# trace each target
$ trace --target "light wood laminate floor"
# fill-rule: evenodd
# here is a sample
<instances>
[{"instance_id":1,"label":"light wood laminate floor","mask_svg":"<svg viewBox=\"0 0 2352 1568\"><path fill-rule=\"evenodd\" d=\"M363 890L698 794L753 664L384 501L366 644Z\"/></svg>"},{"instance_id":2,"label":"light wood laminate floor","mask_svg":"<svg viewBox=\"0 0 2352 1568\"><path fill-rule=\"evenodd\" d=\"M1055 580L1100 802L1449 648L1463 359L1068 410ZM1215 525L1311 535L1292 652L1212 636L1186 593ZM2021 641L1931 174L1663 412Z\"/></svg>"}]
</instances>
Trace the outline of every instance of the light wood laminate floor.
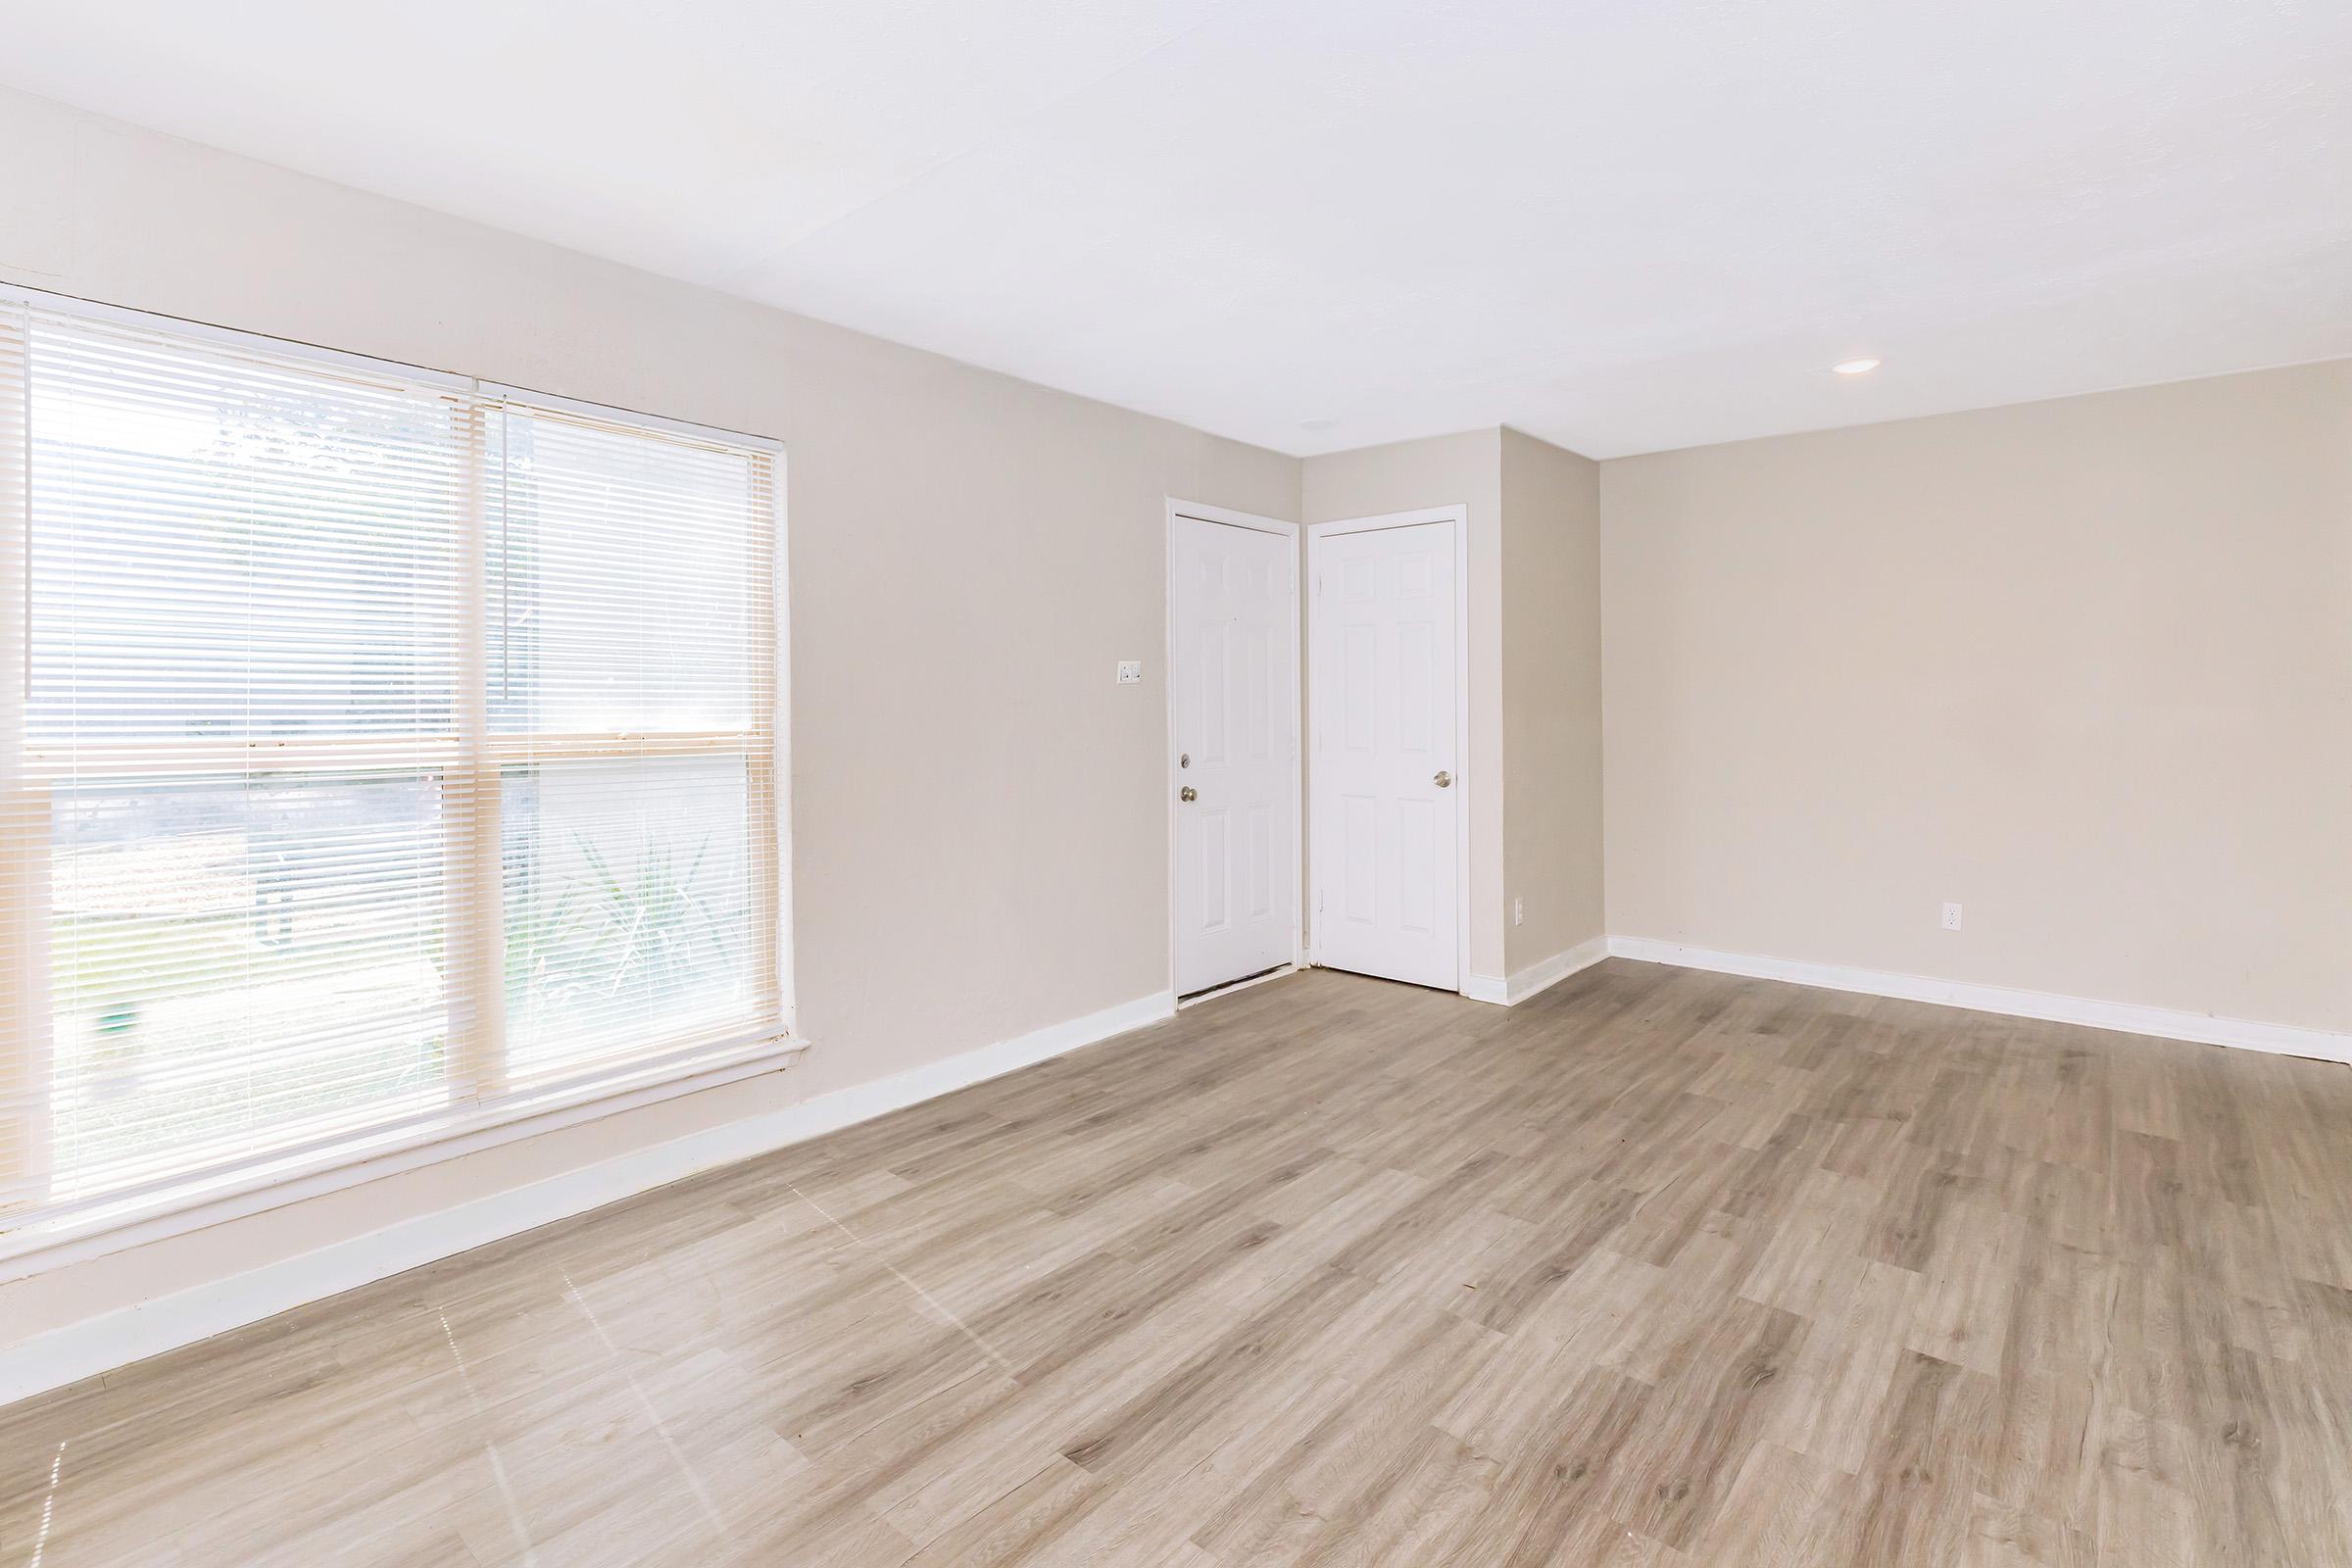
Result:
<instances>
[{"instance_id":1,"label":"light wood laminate floor","mask_svg":"<svg viewBox=\"0 0 2352 1568\"><path fill-rule=\"evenodd\" d=\"M1611 961L1510 1010L1324 971L1258 986L1078 1055L377 1285L0 1414L0 1563L78 1564L914 1564L1935 1565L2352 1564L2352 1072L2341 1067Z\"/></svg>"}]
</instances>

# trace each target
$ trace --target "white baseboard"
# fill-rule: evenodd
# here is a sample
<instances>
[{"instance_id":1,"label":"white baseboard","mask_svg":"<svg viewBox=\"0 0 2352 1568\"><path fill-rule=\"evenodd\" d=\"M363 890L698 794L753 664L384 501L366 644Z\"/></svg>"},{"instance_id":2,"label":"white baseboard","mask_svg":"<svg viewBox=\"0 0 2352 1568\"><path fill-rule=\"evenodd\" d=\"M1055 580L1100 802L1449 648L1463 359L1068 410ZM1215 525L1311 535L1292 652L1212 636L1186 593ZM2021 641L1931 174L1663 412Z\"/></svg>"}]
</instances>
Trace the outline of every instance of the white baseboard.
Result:
<instances>
[{"instance_id":1,"label":"white baseboard","mask_svg":"<svg viewBox=\"0 0 2352 1568\"><path fill-rule=\"evenodd\" d=\"M1007 1073L1174 1015L1174 994L1162 992L900 1073L464 1203L230 1277L94 1317L0 1348L0 1405L206 1339L302 1305L721 1166L813 1138Z\"/></svg>"},{"instance_id":2,"label":"white baseboard","mask_svg":"<svg viewBox=\"0 0 2352 1568\"><path fill-rule=\"evenodd\" d=\"M1911 975L1707 950L1650 939L1611 936L1607 951L1617 956L1875 996L1931 1003L1984 1012L2077 1024L2113 1031L2352 1063L2352 1035L2302 1027L2222 1017L2188 1011Z\"/></svg>"},{"instance_id":3,"label":"white baseboard","mask_svg":"<svg viewBox=\"0 0 2352 1568\"><path fill-rule=\"evenodd\" d=\"M1609 938L1595 937L1503 978L1472 974L1460 993L1467 999L1511 1006L1610 956Z\"/></svg>"}]
</instances>

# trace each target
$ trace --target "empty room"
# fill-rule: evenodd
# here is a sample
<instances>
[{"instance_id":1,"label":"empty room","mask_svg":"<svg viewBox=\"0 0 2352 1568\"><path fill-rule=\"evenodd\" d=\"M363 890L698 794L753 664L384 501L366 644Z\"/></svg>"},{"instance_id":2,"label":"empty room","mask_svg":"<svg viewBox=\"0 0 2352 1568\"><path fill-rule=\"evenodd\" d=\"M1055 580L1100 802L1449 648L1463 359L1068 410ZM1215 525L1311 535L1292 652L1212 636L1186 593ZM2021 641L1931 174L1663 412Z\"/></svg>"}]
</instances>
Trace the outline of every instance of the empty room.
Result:
<instances>
[{"instance_id":1,"label":"empty room","mask_svg":"<svg viewBox=\"0 0 2352 1568\"><path fill-rule=\"evenodd\" d=\"M2297 0L1540 0L414 1L406 6L0 1L0 1568L2352 1568L2352 6Z\"/></svg>"}]
</instances>

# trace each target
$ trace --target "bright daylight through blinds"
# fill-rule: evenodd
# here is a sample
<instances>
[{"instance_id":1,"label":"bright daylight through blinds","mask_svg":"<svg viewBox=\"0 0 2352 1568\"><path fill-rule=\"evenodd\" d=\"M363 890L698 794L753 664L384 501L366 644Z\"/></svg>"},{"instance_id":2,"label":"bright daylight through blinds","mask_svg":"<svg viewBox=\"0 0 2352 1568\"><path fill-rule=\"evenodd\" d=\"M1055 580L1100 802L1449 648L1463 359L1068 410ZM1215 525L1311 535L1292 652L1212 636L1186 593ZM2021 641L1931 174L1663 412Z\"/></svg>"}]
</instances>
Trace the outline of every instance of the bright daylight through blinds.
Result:
<instances>
[{"instance_id":1,"label":"bright daylight through blinds","mask_svg":"<svg viewBox=\"0 0 2352 1568\"><path fill-rule=\"evenodd\" d=\"M774 1052L786 1034L779 940L776 457L768 447L499 394L466 381L0 296L0 1250Z\"/></svg>"}]
</instances>

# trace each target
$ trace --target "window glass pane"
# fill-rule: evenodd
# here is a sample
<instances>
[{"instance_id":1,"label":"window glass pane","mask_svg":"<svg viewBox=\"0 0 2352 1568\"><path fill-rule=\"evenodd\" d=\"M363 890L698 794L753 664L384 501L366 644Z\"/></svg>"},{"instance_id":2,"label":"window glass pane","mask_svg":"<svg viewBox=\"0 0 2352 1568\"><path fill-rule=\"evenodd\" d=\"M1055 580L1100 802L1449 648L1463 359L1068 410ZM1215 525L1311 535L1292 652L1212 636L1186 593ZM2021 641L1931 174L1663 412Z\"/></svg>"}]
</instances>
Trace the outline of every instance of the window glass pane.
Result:
<instances>
[{"instance_id":1,"label":"window glass pane","mask_svg":"<svg viewBox=\"0 0 2352 1568\"><path fill-rule=\"evenodd\" d=\"M450 730L456 659L456 551L466 455L455 402L416 388L371 384L201 345L179 345L83 322L34 321L30 358L30 738L33 746Z\"/></svg>"},{"instance_id":2,"label":"window glass pane","mask_svg":"<svg viewBox=\"0 0 2352 1568\"><path fill-rule=\"evenodd\" d=\"M439 1103L445 1098L442 912L444 843L437 784L413 776L122 783L61 792L53 806L51 994L55 1017L55 1177L60 1198L127 1185L157 1171L300 1143L322 1130Z\"/></svg>"},{"instance_id":3,"label":"window glass pane","mask_svg":"<svg viewBox=\"0 0 2352 1568\"><path fill-rule=\"evenodd\" d=\"M502 816L510 1069L517 1079L745 1021L755 1002L752 910L747 864L747 769L742 758L736 757L559 762L510 769L504 779Z\"/></svg>"},{"instance_id":4,"label":"window glass pane","mask_svg":"<svg viewBox=\"0 0 2352 1568\"><path fill-rule=\"evenodd\" d=\"M501 422L496 512L490 532L491 724L501 733L622 733L747 728L751 597L771 580L763 563L755 562L754 462L746 456L637 432L612 430L510 408Z\"/></svg>"}]
</instances>

